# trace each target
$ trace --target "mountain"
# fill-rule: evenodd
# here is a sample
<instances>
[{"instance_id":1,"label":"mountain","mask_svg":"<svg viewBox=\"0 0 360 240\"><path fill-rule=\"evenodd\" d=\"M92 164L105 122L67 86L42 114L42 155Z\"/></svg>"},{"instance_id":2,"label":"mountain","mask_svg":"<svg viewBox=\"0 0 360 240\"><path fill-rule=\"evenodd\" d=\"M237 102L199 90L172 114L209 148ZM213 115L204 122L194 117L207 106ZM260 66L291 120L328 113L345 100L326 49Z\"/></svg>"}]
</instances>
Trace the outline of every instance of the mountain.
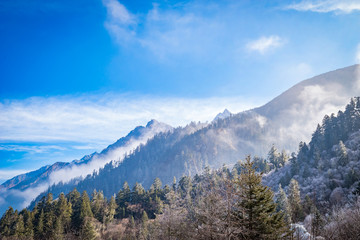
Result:
<instances>
[{"instance_id":1,"label":"mountain","mask_svg":"<svg viewBox=\"0 0 360 240\"><path fill-rule=\"evenodd\" d=\"M110 145L99 153L95 152L85 156L79 160L74 160L71 162L57 162L51 165L45 166L37 170L16 176L0 185L0 212L7 208L8 203L7 199L11 199L11 205L16 206L23 203L25 200L26 204L40 193L48 188L51 184L56 184L61 181L66 182L73 178L80 177L80 178L92 173L112 160L121 161L123 157L126 153L129 153L141 144L146 144L146 142L160 132L164 132L171 131L173 128L167 124L161 123L155 120L151 120L146 126L138 126L126 136L121 138L114 143ZM31 193L31 194L19 194L20 191L23 193ZM27 195L33 198L27 199ZM15 197L19 195L19 198Z\"/></svg>"},{"instance_id":2,"label":"mountain","mask_svg":"<svg viewBox=\"0 0 360 240\"><path fill-rule=\"evenodd\" d=\"M216 168L220 167L224 164L233 164L247 154L266 155L272 144L276 144L278 148L285 149L289 152L297 150L299 141L309 141L314 126L321 121L323 116L342 109L352 96L358 95L359 89L359 64L323 74L301 82L294 86L263 106L236 114L230 114L226 111L210 124L192 123L185 127L181 127L168 131L163 131L171 129L166 127L151 139L145 138L135 144L128 144L128 148L123 148L119 151L111 149L123 143L121 139L100 153L101 157L96 154L88 164L72 167L66 167L49 174L47 186L52 185L51 190L55 195L67 191L76 186L80 191L85 190L91 193L93 189L103 189L105 195L109 197L120 189L125 180L132 186L137 182L148 188L157 176L165 183L170 183L174 176L179 177L183 174L192 174L200 173L205 166ZM11 182L27 182L21 179ZM132 134L136 134L135 129Z\"/></svg>"},{"instance_id":3,"label":"mountain","mask_svg":"<svg viewBox=\"0 0 360 240\"><path fill-rule=\"evenodd\" d=\"M218 120L219 119L223 119L231 116L233 114L227 109L226 109L221 113L217 114L213 121L214 122Z\"/></svg>"},{"instance_id":4,"label":"mountain","mask_svg":"<svg viewBox=\"0 0 360 240\"><path fill-rule=\"evenodd\" d=\"M126 180L131 187L137 182L142 184L145 188L149 187L154 179L158 177L165 183L171 183L174 176L178 178L184 174L189 174L193 175L201 172L207 166L218 168L225 164L232 165L247 154L266 155L273 143L281 149L285 149L289 152L298 150L299 141L309 141L313 130L317 123L321 122L324 115L343 109L351 97L358 94L359 84L358 65L354 65L317 76L299 83L265 105L258 108L231 115L225 118L219 118L208 125L198 125L193 123L183 128L178 128L170 132L158 134L145 145L140 146L131 154L125 157L124 161L119 164L108 163L104 168L82 180L74 180L68 184L60 184L49 189L56 195L63 191L65 192L76 186L80 192L84 190L91 192L95 189L103 189L105 196L109 197L118 191Z\"/></svg>"}]
</instances>

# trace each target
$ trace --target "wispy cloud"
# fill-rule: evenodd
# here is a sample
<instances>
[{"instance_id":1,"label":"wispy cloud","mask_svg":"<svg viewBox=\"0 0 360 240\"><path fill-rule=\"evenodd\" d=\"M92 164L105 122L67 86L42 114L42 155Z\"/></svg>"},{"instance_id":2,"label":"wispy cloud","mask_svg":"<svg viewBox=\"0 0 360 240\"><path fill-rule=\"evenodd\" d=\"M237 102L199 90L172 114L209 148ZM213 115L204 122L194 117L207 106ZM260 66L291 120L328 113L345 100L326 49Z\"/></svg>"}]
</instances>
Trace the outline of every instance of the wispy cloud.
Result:
<instances>
[{"instance_id":1,"label":"wispy cloud","mask_svg":"<svg viewBox=\"0 0 360 240\"><path fill-rule=\"evenodd\" d=\"M14 170L10 169L0 169L0 183L2 183L2 181L6 180L18 175L23 174L30 171L31 170L18 169Z\"/></svg>"},{"instance_id":2,"label":"wispy cloud","mask_svg":"<svg viewBox=\"0 0 360 240\"><path fill-rule=\"evenodd\" d=\"M24 152L43 153L54 150L65 150L65 148L58 146L54 145L38 146L19 145L0 145L0 151L9 151L20 152Z\"/></svg>"},{"instance_id":3,"label":"wispy cloud","mask_svg":"<svg viewBox=\"0 0 360 240\"><path fill-rule=\"evenodd\" d=\"M105 23L105 27L118 44L121 46L133 44L140 48L148 50L153 54L161 59L176 55L177 56L184 54L190 54L194 57L201 56L217 50L219 45L218 40L223 35L222 26L216 15L221 14L221 8L215 4L209 4L205 6L198 7L196 3L179 4L173 9L161 9L157 4L153 4L153 8L146 12L141 14L134 14L127 10L125 6L116 0L104 0L103 3L107 10L107 19ZM211 12L211 18L202 12L203 11Z\"/></svg>"},{"instance_id":4,"label":"wispy cloud","mask_svg":"<svg viewBox=\"0 0 360 240\"><path fill-rule=\"evenodd\" d=\"M277 48L281 46L285 43L285 40L276 35L271 35L273 36L263 36L258 39L254 40L250 42L246 45L247 50L251 51L260 52L258 53L264 54L269 51L273 49Z\"/></svg>"},{"instance_id":5,"label":"wispy cloud","mask_svg":"<svg viewBox=\"0 0 360 240\"><path fill-rule=\"evenodd\" d=\"M210 121L219 112L226 108L234 112L239 112L259 105L264 101L253 99L246 99L239 97L190 99L180 98L167 98L147 96L106 94L102 95L93 95L31 98L23 100L7 100L0 102L0 141L5 142L25 141L30 142L45 142L68 141L74 142L74 146L91 145L97 144L101 145L108 144L121 137L137 126L146 124L150 119L156 119L174 126L185 125L192 121ZM25 146L2 146L3 150L23 151ZM43 151L56 146L43 146L41 147L29 147L28 151Z\"/></svg>"},{"instance_id":6,"label":"wispy cloud","mask_svg":"<svg viewBox=\"0 0 360 240\"><path fill-rule=\"evenodd\" d=\"M136 17L127 10L125 6L116 0L103 0L103 3L107 10L107 20L105 24L106 29L112 34L117 42L121 44L127 43L128 41L133 40L136 36L135 28L137 24Z\"/></svg>"},{"instance_id":7,"label":"wispy cloud","mask_svg":"<svg viewBox=\"0 0 360 240\"><path fill-rule=\"evenodd\" d=\"M299 11L309 11L323 13L331 12L344 13L351 13L355 11L359 11L360 9L360 2L357 0L304 0L294 4L285 7L285 9L291 9Z\"/></svg>"}]
</instances>

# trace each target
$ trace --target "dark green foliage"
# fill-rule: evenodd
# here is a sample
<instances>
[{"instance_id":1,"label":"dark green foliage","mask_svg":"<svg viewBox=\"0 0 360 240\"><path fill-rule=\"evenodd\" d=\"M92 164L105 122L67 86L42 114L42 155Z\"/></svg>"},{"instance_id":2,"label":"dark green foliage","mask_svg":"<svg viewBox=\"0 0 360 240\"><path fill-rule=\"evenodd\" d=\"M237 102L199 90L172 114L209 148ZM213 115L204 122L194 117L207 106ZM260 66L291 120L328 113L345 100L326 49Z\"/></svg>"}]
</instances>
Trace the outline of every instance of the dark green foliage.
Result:
<instances>
[{"instance_id":1,"label":"dark green foliage","mask_svg":"<svg viewBox=\"0 0 360 240\"><path fill-rule=\"evenodd\" d=\"M91 223L91 218L86 218L88 219L85 219L81 227L81 230L80 239L85 240L95 240L96 238L96 232L94 228L92 221Z\"/></svg>"},{"instance_id":2,"label":"dark green foliage","mask_svg":"<svg viewBox=\"0 0 360 240\"><path fill-rule=\"evenodd\" d=\"M14 234L13 227L14 224L16 220L16 217L14 211L12 207L9 207L9 208L5 213L1 219L0 224L0 234L3 236L10 236Z\"/></svg>"},{"instance_id":3,"label":"dark green foliage","mask_svg":"<svg viewBox=\"0 0 360 240\"><path fill-rule=\"evenodd\" d=\"M322 216L318 209L314 206L313 205L312 212L311 230L311 232L312 236L317 237L315 236L319 236L321 232L324 225L324 221Z\"/></svg>"},{"instance_id":4,"label":"dark green foliage","mask_svg":"<svg viewBox=\"0 0 360 240\"><path fill-rule=\"evenodd\" d=\"M71 223L72 207L70 202L66 199L64 194L62 193L61 193L57 202L55 206L56 206L56 210L55 211L57 218L59 218L59 220L56 224L58 225L56 227L61 224L62 230L60 229L58 230L67 233L70 231Z\"/></svg>"},{"instance_id":5,"label":"dark green foliage","mask_svg":"<svg viewBox=\"0 0 360 240\"><path fill-rule=\"evenodd\" d=\"M278 239L288 232L283 218L283 214L276 211L276 205L273 200L273 195L272 191L261 183L262 176L256 172L250 159L250 156L248 156L242 166L243 168L239 178L234 180L235 184L240 188L237 194L239 196L239 200L236 205L236 209L232 216L236 219L237 226L243 230L237 237L247 239Z\"/></svg>"}]
</instances>

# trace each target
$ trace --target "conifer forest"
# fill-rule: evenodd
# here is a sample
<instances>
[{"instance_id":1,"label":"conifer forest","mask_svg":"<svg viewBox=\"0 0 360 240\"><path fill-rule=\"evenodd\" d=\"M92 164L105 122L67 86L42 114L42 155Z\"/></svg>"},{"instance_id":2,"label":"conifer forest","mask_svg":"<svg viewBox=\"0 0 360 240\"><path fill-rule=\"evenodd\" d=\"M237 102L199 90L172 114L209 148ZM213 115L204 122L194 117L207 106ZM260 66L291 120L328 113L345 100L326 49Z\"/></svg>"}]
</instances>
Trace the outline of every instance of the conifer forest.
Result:
<instances>
[{"instance_id":1,"label":"conifer forest","mask_svg":"<svg viewBox=\"0 0 360 240\"><path fill-rule=\"evenodd\" d=\"M343 111L324 117L322 123L317 126L309 143L300 142L298 153L289 154L279 150L273 145L266 156L245 156L231 167L225 165L217 170L206 166L201 174L185 175L166 184L156 177L150 187L146 189L139 183L130 186L127 181L120 183L122 187L109 198L105 197L102 189L97 189L92 192L85 191L80 192L75 188L66 193L60 193L55 199L50 188L41 199L33 202L30 206L19 211L9 207L0 219L0 239L7 239L166 239L232 239L345 239L360 239L360 233L360 146L360 98L353 98Z\"/></svg>"}]
</instances>

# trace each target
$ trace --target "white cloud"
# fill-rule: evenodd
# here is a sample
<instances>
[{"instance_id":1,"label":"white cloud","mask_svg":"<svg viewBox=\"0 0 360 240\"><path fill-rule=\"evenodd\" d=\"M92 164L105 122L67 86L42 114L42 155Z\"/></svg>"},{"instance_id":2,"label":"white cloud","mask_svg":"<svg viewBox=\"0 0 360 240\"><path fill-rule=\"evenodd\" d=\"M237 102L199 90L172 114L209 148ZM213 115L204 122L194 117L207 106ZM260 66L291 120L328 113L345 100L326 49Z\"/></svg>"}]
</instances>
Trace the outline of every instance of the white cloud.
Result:
<instances>
[{"instance_id":1,"label":"white cloud","mask_svg":"<svg viewBox=\"0 0 360 240\"><path fill-rule=\"evenodd\" d=\"M215 5L210 4L199 8L196 4L177 4L176 9L160 9L157 4L153 4L153 8L146 13L135 15L129 12L124 5L115 0L107 0L102 2L107 9L107 19L105 23L106 28L110 34L120 46L128 45L132 44L138 48L143 48L149 51L160 59L164 59L170 56L186 54L191 54L192 57L200 57L211 52L216 52L219 47L218 39L223 35L222 26L217 19L217 14L220 14L220 8ZM198 13L205 10L212 11L212 17L207 17L203 14Z\"/></svg>"},{"instance_id":2,"label":"white cloud","mask_svg":"<svg viewBox=\"0 0 360 240\"><path fill-rule=\"evenodd\" d=\"M54 145L36 146L17 145L0 145L0 151L8 151L23 152L42 153L43 153L54 150L65 150L65 148L58 146Z\"/></svg>"},{"instance_id":3,"label":"white cloud","mask_svg":"<svg viewBox=\"0 0 360 240\"><path fill-rule=\"evenodd\" d=\"M357 0L315 0L317 1L311 0L303 0L301 2L287 6L286 9L291 9L299 11L310 11L324 13L330 12L345 13L350 13L354 11L359 11L360 9L360 2Z\"/></svg>"},{"instance_id":4,"label":"white cloud","mask_svg":"<svg viewBox=\"0 0 360 240\"><path fill-rule=\"evenodd\" d=\"M6 169L0 169L0 183L3 180L5 180L13 178L15 176L26 173L32 170L16 169L17 170Z\"/></svg>"},{"instance_id":5,"label":"white cloud","mask_svg":"<svg viewBox=\"0 0 360 240\"><path fill-rule=\"evenodd\" d=\"M263 36L258 39L255 40L250 42L246 45L247 50L252 51L258 52L262 54L264 54L270 50L273 49L277 48L281 46L285 43L284 39L283 39L276 35L271 35L273 36Z\"/></svg>"},{"instance_id":6,"label":"white cloud","mask_svg":"<svg viewBox=\"0 0 360 240\"><path fill-rule=\"evenodd\" d=\"M108 11L108 15L112 20L113 21L117 22L117 23L126 25L133 24L137 21L135 21L135 16L128 12L124 5L115 0L104 0L103 3L106 7Z\"/></svg>"},{"instance_id":7,"label":"white cloud","mask_svg":"<svg viewBox=\"0 0 360 240\"><path fill-rule=\"evenodd\" d=\"M263 101L252 99L246 99L239 97L190 99L178 98L166 98L146 96L105 94L101 95L67 96L43 98L30 98L23 100L5 100L0 103L0 140L4 142L13 142L17 141L38 142L72 141L74 146L92 145L96 144L104 146L125 135L131 130L137 126L146 124L149 120L154 119L164 122L173 126L183 126L192 121L211 121L216 114L227 108L233 112L237 112L258 106ZM57 146L36 146L26 147L30 151L46 151ZM26 149L15 149L20 147L14 145L12 150L22 151ZM11 146L2 146L3 150L11 150Z\"/></svg>"},{"instance_id":8,"label":"white cloud","mask_svg":"<svg viewBox=\"0 0 360 240\"><path fill-rule=\"evenodd\" d=\"M126 43L134 39L136 34L135 30L134 30L137 24L136 17L127 10L125 6L120 3L116 0L103 0L103 3L107 10L107 20L105 24L106 29L113 35L116 41L121 44Z\"/></svg>"}]
</instances>

